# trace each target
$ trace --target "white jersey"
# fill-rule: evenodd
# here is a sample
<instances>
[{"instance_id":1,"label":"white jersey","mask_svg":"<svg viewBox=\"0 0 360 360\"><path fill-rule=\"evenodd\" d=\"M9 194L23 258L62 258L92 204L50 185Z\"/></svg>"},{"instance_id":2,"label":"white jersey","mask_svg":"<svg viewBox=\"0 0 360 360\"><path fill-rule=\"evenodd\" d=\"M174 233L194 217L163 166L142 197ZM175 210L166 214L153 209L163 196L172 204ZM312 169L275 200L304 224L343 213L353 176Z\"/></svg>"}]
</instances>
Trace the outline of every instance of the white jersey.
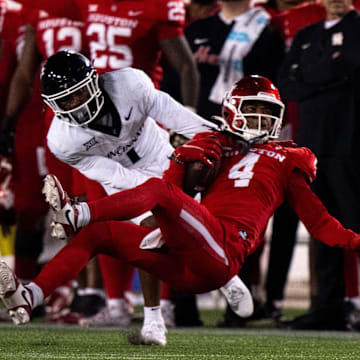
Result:
<instances>
[{"instance_id":1,"label":"white jersey","mask_svg":"<svg viewBox=\"0 0 360 360\"><path fill-rule=\"evenodd\" d=\"M144 182L151 177L160 177L169 165L169 157L173 150L165 131L159 127L153 119L165 127L190 138L199 132L215 129L215 125L205 120L188 110L165 93L155 89L150 79L144 72L131 68L125 68L117 71L101 74L100 79L101 86L110 97L120 116L121 128L119 136L110 135L85 127L78 127L72 126L59 119L54 117L47 136L47 140L49 148L57 158L79 170L85 176L102 184L108 195L121 190L134 187Z\"/></svg>"}]
</instances>

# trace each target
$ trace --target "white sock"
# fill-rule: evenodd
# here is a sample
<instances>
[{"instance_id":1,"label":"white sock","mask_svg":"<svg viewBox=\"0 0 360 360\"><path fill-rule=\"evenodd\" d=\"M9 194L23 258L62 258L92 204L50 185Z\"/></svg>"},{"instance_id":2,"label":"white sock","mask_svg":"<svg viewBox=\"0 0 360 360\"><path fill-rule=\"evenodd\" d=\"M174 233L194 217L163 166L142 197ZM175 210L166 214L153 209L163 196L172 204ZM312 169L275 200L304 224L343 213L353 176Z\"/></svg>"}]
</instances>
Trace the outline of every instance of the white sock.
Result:
<instances>
[{"instance_id":1,"label":"white sock","mask_svg":"<svg viewBox=\"0 0 360 360\"><path fill-rule=\"evenodd\" d=\"M33 282L31 282L25 286L27 287L30 291L31 290L33 298L33 303L32 308L34 308L39 305L43 303L44 297L43 291L42 290L38 285Z\"/></svg>"},{"instance_id":2,"label":"white sock","mask_svg":"<svg viewBox=\"0 0 360 360\"><path fill-rule=\"evenodd\" d=\"M148 324L154 321L157 322L164 322L161 312L161 307L159 306L145 307L144 305L144 324Z\"/></svg>"},{"instance_id":3,"label":"white sock","mask_svg":"<svg viewBox=\"0 0 360 360\"><path fill-rule=\"evenodd\" d=\"M161 308L166 307L171 307L169 308L173 307L172 301L167 299L161 299L160 302L160 306Z\"/></svg>"},{"instance_id":4,"label":"white sock","mask_svg":"<svg viewBox=\"0 0 360 360\"><path fill-rule=\"evenodd\" d=\"M78 211L78 215L77 226L80 227L87 226L85 225L89 224L91 216L90 215L90 210L88 204L85 202L81 202L79 203L74 205Z\"/></svg>"},{"instance_id":5,"label":"white sock","mask_svg":"<svg viewBox=\"0 0 360 360\"><path fill-rule=\"evenodd\" d=\"M355 308L356 310L360 310L360 298L357 296L353 297L345 297L345 301L349 301Z\"/></svg>"},{"instance_id":6,"label":"white sock","mask_svg":"<svg viewBox=\"0 0 360 360\"><path fill-rule=\"evenodd\" d=\"M107 307L111 316L117 317L123 314L124 310L126 310L125 304L125 300L122 298L113 298L111 299L107 299Z\"/></svg>"},{"instance_id":7,"label":"white sock","mask_svg":"<svg viewBox=\"0 0 360 360\"><path fill-rule=\"evenodd\" d=\"M78 290L78 294L79 296L90 295L97 295L103 297L105 297L105 293L103 289L97 288L83 288L85 289L80 289Z\"/></svg>"}]
</instances>

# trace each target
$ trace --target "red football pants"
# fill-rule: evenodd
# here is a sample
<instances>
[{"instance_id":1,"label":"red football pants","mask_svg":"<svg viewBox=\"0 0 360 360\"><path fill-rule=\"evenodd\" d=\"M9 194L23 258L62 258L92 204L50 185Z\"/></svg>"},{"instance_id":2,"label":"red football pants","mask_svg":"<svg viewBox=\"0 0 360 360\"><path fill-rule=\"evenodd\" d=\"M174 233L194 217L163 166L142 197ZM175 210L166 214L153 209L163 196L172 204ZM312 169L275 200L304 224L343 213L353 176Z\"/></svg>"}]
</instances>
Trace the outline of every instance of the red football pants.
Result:
<instances>
[{"instance_id":1,"label":"red football pants","mask_svg":"<svg viewBox=\"0 0 360 360\"><path fill-rule=\"evenodd\" d=\"M124 222L112 221L94 223L87 226L64 248L46 265L41 273L34 281L42 288L45 297L49 295L55 288L73 278L84 267L91 257L99 253L106 254L125 261L150 273L169 284L174 288L181 291L196 293L206 292L220 287L228 281L234 274L229 269L227 257L222 247L228 235L224 231L221 222L215 217L203 206L182 192L179 188L160 179L151 179L142 185L136 188L120 192L104 199L89 203L92 219L98 221L116 218L120 220L130 219L147 211L152 210L160 227L168 249L167 253L140 249L139 245L144 236L154 229Z\"/></svg>"}]
</instances>

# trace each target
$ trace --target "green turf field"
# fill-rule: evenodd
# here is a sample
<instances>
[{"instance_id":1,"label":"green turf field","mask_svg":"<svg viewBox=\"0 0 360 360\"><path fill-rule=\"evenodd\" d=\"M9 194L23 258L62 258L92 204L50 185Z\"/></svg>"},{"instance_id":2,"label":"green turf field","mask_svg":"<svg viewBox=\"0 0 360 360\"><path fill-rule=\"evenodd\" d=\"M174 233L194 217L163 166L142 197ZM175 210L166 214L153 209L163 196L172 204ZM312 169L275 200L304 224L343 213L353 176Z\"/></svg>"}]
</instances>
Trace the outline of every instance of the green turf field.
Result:
<instances>
[{"instance_id":1,"label":"green turf field","mask_svg":"<svg viewBox=\"0 0 360 360\"><path fill-rule=\"evenodd\" d=\"M136 326L127 331L115 329L87 330L72 326L50 326L44 323L37 322L21 327L15 327L9 324L0 324L0 359L14 359L18 360L37 359L63 359L100 360L107 359L112 360L119 359L130 360L151 359L170 360L240 359L244 360L305 359L360 360L360 333L352 332L297 332L272 328L270 324L265 322L256 324L246 329L217 329L212 323L218 315L212 314L206 318L205 327L194 329L178 329L170 330L168 336L168 345L164 347L151 346L131 345L127 339L135 334Z\"/></svg>"}]
</instances>

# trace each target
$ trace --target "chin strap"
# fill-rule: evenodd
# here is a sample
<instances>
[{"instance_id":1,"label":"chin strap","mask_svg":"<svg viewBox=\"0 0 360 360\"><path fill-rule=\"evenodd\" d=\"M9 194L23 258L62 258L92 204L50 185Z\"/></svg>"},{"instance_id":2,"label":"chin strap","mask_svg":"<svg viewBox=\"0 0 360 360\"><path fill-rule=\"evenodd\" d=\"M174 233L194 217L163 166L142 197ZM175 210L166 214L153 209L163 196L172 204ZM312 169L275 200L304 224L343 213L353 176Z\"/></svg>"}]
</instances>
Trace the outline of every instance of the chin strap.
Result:
<instances>
[{"instance_id":1,"label":"chin strap","mask_svg":"<svg viewBox=\"0 0 360 360\"><path fill-rule=\"evenodd\" d=\"M219 128L219 131L225 134L232 136L232 137L237 145L241 145L242 149L241 148L241 153L244 154L248 153L252 145L258 143L262 143L264 139L269 135L265 133L250 139L251 140L247 140L240 136L229 130L223 119L219 116L211 116L211 121L215 123Z\"/></svg>"}]
</instances>

